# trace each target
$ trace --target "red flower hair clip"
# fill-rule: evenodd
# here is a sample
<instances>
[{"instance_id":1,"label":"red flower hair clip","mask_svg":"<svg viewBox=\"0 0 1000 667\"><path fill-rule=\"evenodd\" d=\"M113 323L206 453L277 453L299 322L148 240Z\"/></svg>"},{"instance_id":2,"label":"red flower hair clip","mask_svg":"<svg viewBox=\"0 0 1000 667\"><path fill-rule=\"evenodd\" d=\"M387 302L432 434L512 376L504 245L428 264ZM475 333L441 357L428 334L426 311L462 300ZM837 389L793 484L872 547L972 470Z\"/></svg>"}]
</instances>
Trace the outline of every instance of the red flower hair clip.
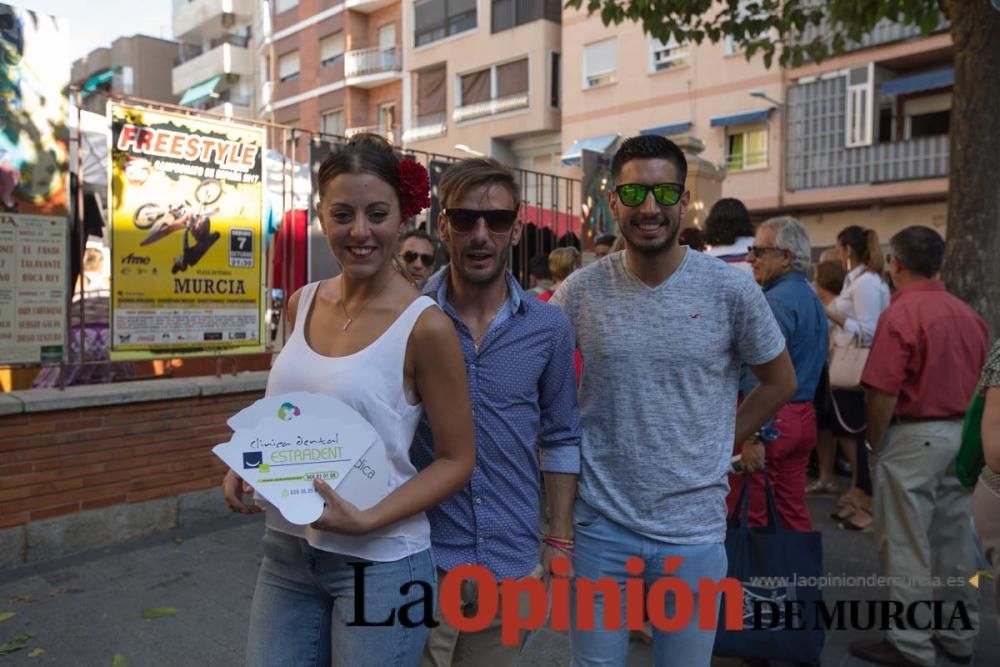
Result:
<instances>
[{"instance_id":1,"label":"red flower hair clip","mask_svg":"<svg viewBox=\"0 0 1000 667\"><path fill-rule=\"evenodd\" d=\"M404 219L416 215L422 210L429 207L431 203L430 197L429 174L425 167L414 160L406 159L400 161L399 169L400 189L402 196L402 215Z\"/></svg>"}]
</instances>

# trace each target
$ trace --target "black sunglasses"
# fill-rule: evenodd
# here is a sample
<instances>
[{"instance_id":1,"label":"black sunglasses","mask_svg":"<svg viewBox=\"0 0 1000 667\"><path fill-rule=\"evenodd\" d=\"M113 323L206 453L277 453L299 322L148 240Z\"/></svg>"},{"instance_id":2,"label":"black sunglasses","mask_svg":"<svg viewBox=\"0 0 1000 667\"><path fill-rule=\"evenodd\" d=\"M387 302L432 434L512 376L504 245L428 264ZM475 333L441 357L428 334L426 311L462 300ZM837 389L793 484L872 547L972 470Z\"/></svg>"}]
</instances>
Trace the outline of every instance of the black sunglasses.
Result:
<instances>
[{"instance_id":1,"label":"black sunglasses","mask_svg":"<svg viewBox=\"0 0 1000 667\"><path fill-rule=\"evenodd\" d=\"M449 208L444 210L444 214L449 220L453 230L460 233L468 233L474 231L479 219L483 218L489 231L498 234L504 234L510 231L516 220L518 212L514 210L499 209L495 210L486 210Z\"/></svg>"},{"instance_id":2,"label":"black sunglasses","mask_svg":"<svg viewBox=\"0 0 1000 667\"><path fill-rule=\"evenodd\" d=\"M433 266L435 258L433 254L425 254L414 251L406 251L401 254L406 264L407 263L411 263L415 261L419 258L421 262L425 267L429 267Z\"/></svg>"},{"instance_id":3,"label":"black sunglasses","mask_svg":"<svg viewBox=\"0 0 1000 667\"><path fill-rule=\"evenodd\" d=\"M780 248L776 246L748 246L747 250L748 254L752 254L756 257L763 255L767 251L779 251L783 252L785 249Z\"/></svg>"},{"instance_id":4,"label":"black sunglasses","mask_svg":"<svg viewBox=\"0 0 1000 667\"><path fill-rule=\"evenodd\" d=\"M646 199L651 190L656 201L660 206L672 206L678 203L684 191L684 185L680 183L662 183L651 185L636 183L617 185L615 189L619 199L625 206L632 207L640 206Z\"/></svg>"}]
</instances>

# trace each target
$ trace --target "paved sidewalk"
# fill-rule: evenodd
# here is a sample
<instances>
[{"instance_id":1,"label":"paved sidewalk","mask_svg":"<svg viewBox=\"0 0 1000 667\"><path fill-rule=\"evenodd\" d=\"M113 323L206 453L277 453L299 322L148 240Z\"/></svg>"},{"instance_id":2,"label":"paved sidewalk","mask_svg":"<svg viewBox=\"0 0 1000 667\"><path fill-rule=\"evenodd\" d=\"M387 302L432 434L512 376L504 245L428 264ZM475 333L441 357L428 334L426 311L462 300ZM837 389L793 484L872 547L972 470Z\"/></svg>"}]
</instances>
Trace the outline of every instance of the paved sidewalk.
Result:
<instances>
[{"instance_id":1,"label":"paved sidewalk","mask_svg":"<svg viewBox=\"0 0 1000 667\"><path fill-rule=\"evenodd\" d=\"M6 611L17 615L0 623L0 645L22 632L33 635L23 649L0 658L0 665L54 665L70 667L110 667L116 655L124 656L127 667L237 667L242 664L249 608L259 561L259 540L263 527L260 517L233 516L75 557L11 570L0 570L0 619ZM833 499L813 499L810 503L815 523L824 533L827 572L857 576L875 573L876 565L871 535L839 531L826 516L833 507ZM992 582L981 588L982 623L974 666L989 667L1000 665L1000 634L991 606ZM532 667L569 665L567 635L543 631L530 641L521 664ZM865 664L847 655L846 644L864 633L833 632L828 635L823 666L861 667ZM826 590L827 601L846 598L885 599L884 591L856 588ZM651 665L650 648L633 641L628 665ZM176 615L147 621L140 617L145 610L166 607L176 609ZM738 662L717 660L720 667ZM938 665L950 665L942 657Z\"/></svg>"}]
</instances>

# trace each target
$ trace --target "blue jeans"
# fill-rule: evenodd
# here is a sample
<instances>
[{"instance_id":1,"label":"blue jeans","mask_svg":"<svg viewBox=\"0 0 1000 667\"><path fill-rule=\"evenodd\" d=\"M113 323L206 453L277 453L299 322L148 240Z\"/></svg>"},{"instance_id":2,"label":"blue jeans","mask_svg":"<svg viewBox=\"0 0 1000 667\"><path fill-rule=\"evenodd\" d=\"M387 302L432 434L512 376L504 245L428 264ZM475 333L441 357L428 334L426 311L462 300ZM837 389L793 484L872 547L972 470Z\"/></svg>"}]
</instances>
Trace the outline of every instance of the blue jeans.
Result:
<instances>
[{"instance_id":1,"label":"blue jeans","mask_svg":"<svg viewBox=\"0 0 1000 667\"><path fill-rule=\"evenodd\" d=\"M726 577L728 560L722 543L687 545L670 544L646 537L608 519L578 497L574 510L575 540L573 562L576 578L571 589L571 642L574 666L625 665L630 634L625 622L625 579L632 576L625 571L625 561L632 556L639 557L646 564L643 574L646 592L657 579L664 577L664 558L673 556L684 559L672 575L688 584L694 594L694 611L691 622L678 632L663 632L653 627L653 652L655 666L701 667L710 665L716 631L699 629L697 623L700 600L697 581L705 577L716 581ZM594 630L579 630L576 616L579 578L594 580L606 578L616 580L621 591L620 630L604 629L604 597L600 593L595 596ZM667 618L673 618L673 594L665 597ZM704 602L717 610L712 617L717 618L718 600Z\"/></svg>"},{"instance_id":2,"label":"blue jeans","mask_svg":"<svg viewBox=\"0 0 1000 667\"><path fill-rule=\"evenodd\" d=\"M418 665L430 628L422 624L410 628L400 623L400 608L426 596L422 586L410 586L403 595L400 588L412 580L429 583L427 618L432 620L436 595L436 571L429 549L396 561L371 563L358 558L314 549L305 540L267 529L263 539L263 559L253 600L248 638L246 661L248 667L313 667L375 665L381 667ZM368 564L364 571L363 621L370 623L384 622L392 616L392 625L349 627L356 617L356 569L351 563ZM419 602L406 611L410 620L418 622L424 618L424 605Z\"/></svg>"}]
</instances>

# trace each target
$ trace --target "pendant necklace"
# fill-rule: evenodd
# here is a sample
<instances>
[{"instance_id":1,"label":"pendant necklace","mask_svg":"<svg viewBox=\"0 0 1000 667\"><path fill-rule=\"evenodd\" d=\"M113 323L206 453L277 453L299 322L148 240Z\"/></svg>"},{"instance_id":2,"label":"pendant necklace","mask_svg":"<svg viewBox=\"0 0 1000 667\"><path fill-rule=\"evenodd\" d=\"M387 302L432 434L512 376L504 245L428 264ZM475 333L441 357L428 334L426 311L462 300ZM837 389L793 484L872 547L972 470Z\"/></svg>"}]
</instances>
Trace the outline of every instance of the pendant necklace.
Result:
<instances>
[{"instance_id":1,"label":"pendant necklace","mask_svg":"<svg viewBox=\"0 0 1000 667\"><path fill-rule=\"evenodd\" d=\"M376 294L363 303L361 307L356 311L355 316L359 316L367 306L370 303L383 293L392 281L391 275L390 278ZM346 332L354 320L349 314L346 307L346 301L344 298L343 292L341 292L340 304L347 321L341 329Z\"/></svg>"}]
</instances>

